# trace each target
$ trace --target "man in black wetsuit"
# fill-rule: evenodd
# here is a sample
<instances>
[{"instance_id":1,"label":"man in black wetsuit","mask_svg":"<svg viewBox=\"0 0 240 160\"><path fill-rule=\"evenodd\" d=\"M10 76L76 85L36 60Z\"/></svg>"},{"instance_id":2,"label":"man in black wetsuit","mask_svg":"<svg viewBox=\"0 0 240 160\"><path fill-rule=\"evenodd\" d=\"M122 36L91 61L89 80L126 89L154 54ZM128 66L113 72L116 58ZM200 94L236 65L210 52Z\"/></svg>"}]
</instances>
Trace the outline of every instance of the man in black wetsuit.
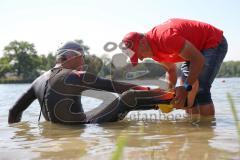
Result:
<instances>
[{"instance_id":1,"label":"man in black wetsuit","mask_svg":"<svg viewBox=\"0 0 240 160\"><path fill-rule=\"evenodd\" d=\"M148 87L139 86L132 84L114 81L98 77L83 71L84 59L84 50L78 43L70 41L64 45L58 50L56 64L54 68L46 72L35 80L27 90L17 101L9 111L8 123L20 122L23 111L36 99L38 99L41 108L41 112L46 120L56 123L71 124L101 123L106 122L112 122L120 120L131 110L154 109L156 103L160 103L164 102L168 103L172 100L168 96L164 96L165 92L159 89L149 91ZM81 96L82 92L89 89L98 90L103 90L120 94L120 97L117 98L107 106L103 107L97 107L90 111L84 112L81 102Z\"/></svg>"}]
</instances>

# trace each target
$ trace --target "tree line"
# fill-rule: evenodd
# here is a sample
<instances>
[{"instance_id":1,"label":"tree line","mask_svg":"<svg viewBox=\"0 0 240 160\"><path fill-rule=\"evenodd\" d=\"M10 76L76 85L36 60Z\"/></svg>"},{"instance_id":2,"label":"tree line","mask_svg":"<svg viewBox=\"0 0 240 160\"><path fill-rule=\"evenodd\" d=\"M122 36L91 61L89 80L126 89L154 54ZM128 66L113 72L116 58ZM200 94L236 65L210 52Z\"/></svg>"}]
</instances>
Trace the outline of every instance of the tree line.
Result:
<instances>
[{"instance_id":1,"label":"tree line","mask_svg":"<svg viewBox=\"0 0 240 160\"><path fill-rule=\"evenodd\" d=\"M49 70L55 65L55 61L56 57L55 53L41 54L37 53L34 44L24 41L12 41L6 46L4 48L2 57L0 57L0 83L17 82L31 82L37 77L45 71ZM137 67L133 67L130 63L121 68L117 68L111 60L106 54L99 57L93 54L89 54L90 47L84 44L83 40L75 40L83 47L86 52L85 61L86 65L85 67L86 71L90 72L97 75L104 77L108 77L113 79L117 79L152 78L159 78L165 74L165 70L157 63L152 60L147 60L143 63L140 63ZM240 61L229 61L223 63L217 77L240 77Z\"/></svg>"},{"instance_id":2,"label":"tree line","mask_svg":"<svg viewBox=\"0 0 240 160\"><path fill-rule=\"evenodd\" d=\"M6 46L4 48L2 57L0 57L0 83L22 83L31 82L40 75L44 72L54 67L56 59L56 53L51 52L46 55L44 54L39 54L35 48L34 44L26 41L15 41L17 40L11 42ZM110 59L104 55L100 58L95 55L90 55L89 53L90 47L84 44L83 40L74 40L77 42L84 48L86 54L85 59L86 66L86 70L94 74L99 74L103 76L110 73Z\"/></svg>"},{"instance_id":3,"label":"tree line","mask_svg":"<svg viewBox=\"0 0 240 160\"><path fill-rule=\"evenodd\" d=\"M228 62L224 62L221 66L219 73L218 72L218 77L240 77L240 61L226 61Z\"/></svg>"}]
</instances>

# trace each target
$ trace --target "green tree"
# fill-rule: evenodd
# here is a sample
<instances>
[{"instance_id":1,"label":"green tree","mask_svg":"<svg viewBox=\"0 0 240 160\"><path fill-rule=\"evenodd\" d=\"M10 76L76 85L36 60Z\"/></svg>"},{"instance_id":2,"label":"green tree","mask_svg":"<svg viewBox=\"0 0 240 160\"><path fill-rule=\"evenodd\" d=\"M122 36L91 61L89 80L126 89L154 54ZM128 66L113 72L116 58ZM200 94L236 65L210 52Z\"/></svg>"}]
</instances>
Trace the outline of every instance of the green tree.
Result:
<instances>
[{"instance_id":1,"label":"green tree","mask_svg":"<svg viewBox=\"0 0 240 160\"><path fill-rule=\"evenodd\" d=\"M53 68L56 62L56 55L52 54L54 53L49 53L47 56L47 70Z\"/></svg>"},{"instance_id":2,"label":"green tree","mask_svg":"<svg viewBox=\"0 0 240 160\"><path fill-rule=\"evenodd\" d=\"M219 73L218 72L218 77L240 77L240 61L226 61L228 62L224 62L221 66Z\"/></svg>"},{"instance_id":3,"label":"green tree","mask_svg":"<svg viewBox=\"0 0 240 160\"><path fill-rule=\"evenodd\" d=\"M38 55L36 54L37 52L34 47L34 44L24 41L11 41L4 49L4 56L9 58L11 61L12 66L13 64L13 68L16 72L17 76L22 76L22 78L27 79L35 78L38 74L37 70L41 63L41 61Z\"/></svg>"},{"instance_id":4,"label":"green tree","mask_svg":"<svg viewBox=\"0 0 240 160\"><path fill-rule=\"evenodd\" d=\"M103 76L107 76L110 75L111 71L111 59L106 55L108 54L103 54L100 58L102 61L102 67L99 75L105 77Z\"/></svg>"},{"instance_id":5,"label":"green tree","mask_svg":"<svg viewBox=\"0 0 240 160\"><path fill-rule=\"evenodd\" d=\"M39 58L41 59L41 63L40 68L41 70L45 70L46 71L54 67L54 66L56 62L56 56L52 54L54 53L49 53L47 56L43 55L42 54Z\"/></svg>"},{"instance_id":6,"label":"green tree","mask_svg":"<svg viewBox=\"0 0 240 160\"><path fill-rule=\"evenodd\" d=\"M0 60L0 78L5 77L5 74L9 72L13 71L13 68L10 63L10 58L8 57L1 57Z\"/></svg>"}]
</instances>

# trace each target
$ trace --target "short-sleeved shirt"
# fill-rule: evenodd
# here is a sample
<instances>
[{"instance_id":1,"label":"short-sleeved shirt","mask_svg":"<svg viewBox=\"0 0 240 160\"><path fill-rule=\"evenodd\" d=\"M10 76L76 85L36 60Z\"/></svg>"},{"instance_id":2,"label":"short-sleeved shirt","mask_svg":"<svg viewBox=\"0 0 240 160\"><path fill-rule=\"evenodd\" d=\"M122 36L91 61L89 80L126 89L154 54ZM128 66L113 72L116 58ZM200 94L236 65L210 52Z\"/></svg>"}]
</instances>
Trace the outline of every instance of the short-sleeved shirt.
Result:
<instances>
[{"instance_id":1,"label":"short-sleeved shirt","mask_svg":"<svg viewBox=\"0 0 240 160\"><path fill-rule=\"evenodd\" d=\"M182 19L174 18L175 19L170 19L164 23L161 24L155 27L145 34L148 41L152 49L153 53L153 60L160 62L181 62L186 60L179 56L181 50L184 46L185 40L190 41L198 50L202 51L209 48L213 48L217 47L221 40L223 35L223 31L209 24L202 22L191 20Z\"/></svg>"}]
</instances>

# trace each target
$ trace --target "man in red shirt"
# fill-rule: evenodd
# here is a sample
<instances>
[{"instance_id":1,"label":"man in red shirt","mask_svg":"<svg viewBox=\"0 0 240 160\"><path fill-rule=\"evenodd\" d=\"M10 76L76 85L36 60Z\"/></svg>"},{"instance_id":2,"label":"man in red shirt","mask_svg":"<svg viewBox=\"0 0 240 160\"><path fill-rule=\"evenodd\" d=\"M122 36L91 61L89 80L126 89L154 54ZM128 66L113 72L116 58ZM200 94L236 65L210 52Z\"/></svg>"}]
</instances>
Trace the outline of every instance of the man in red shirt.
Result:
<instances>
[{"instance_id":1,"label":"man in red shirt","mask_svg":"<svg viewBox=\"0 0 240 160\"><path fill-rule=\"evenodd\" d=\"M228 45L226 40L223 35L223 31L209 24L202 22L191 20L173 18L155 27L145 34L136 32L130 32L122 39L126 47L124 52L128 51L131 55L130 58L133 65L138 65L138 59L142 60L145 58L151 58L164 66L167 72L167 76L169 81L169 88L174 88L176 93L176 95L174 100L176 108L184 108L188 112L204 115L215 115L214 105L211 96L211 85L217 74L227 52ZM182 73L181 86L175 88L175 87L177 80L176 62L184 62L181 67ZM194 97L195 99L190 110L185 108L184 107L187 97Z\"/></svg>"}]
</instances>

